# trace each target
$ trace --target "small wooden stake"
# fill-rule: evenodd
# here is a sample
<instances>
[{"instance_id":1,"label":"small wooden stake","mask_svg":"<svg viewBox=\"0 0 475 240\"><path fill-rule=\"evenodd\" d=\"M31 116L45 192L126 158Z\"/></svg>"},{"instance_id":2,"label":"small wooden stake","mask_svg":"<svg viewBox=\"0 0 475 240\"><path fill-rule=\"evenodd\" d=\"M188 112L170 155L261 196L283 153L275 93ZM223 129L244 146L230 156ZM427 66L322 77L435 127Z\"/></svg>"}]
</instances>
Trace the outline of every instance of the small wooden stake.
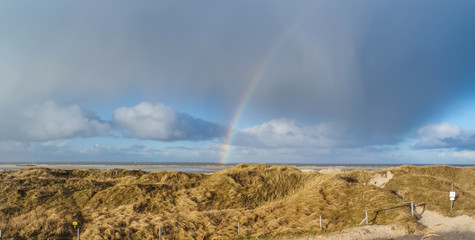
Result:
<instances>
[{"instance_id":1,"label":"small wooden stake","mask_svg":"<svg viewBox=\"0 0 475 240\"><path fill-rule=\"evenodd\" d=\"M411 208L411 213L413 217L414 215L414 205L412 201L410 204Z\"/></svg>"},{"instance_id":2,"label":"small wooden stake","mask_svg":"<svg viewBox=\"0 0 475 240\"><path fill-rule=\"evenodd\" d=\"M366 216L359 225L362 225L365 221L367 225L368 223L368 215L367 210L365 210Z\"/></svg>"}]
</instances>

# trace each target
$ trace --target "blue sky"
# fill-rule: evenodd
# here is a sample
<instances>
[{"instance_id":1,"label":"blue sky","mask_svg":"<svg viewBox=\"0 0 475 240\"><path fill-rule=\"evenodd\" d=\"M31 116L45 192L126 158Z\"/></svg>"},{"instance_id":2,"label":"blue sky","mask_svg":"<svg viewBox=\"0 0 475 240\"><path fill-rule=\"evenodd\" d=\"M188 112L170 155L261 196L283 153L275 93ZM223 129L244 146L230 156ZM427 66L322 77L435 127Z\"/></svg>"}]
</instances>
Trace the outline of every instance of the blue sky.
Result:
<instances>
[{"instance_id":1,"label":"blue sky","mask_svg":"<svg viewBox=\"0 0 475 240\"><path fill-rule=\"evenodd\" d=\"M475 43L475 3L471 1L303 1L119 1L109 2L87 1L1 1L0 9L0 161L64 161L195 162L233 163L246 162L289 163L356 163L475 164Z\"/></svg>"}]
</instances>

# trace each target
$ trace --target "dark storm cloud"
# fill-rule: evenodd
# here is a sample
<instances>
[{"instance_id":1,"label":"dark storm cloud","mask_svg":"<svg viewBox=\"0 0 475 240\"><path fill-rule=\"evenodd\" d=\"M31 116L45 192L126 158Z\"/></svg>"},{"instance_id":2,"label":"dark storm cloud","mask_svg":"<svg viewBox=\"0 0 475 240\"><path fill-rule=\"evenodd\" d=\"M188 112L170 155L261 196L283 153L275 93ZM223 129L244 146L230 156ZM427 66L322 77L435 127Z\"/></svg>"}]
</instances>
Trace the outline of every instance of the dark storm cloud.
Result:
<instances>
[{"instance_id":1,"label":"dark storm cloud","mask_svg":"<svg viewBox=\"0 0 475 240\"><path fill-rule=\"evenodd\" d=\"M0 80L3 86L0 90L0 111L4 114L46 99L67 103L89 104L107 99L119 99L133 89L143 95L141 100L199 106L205 106L223 119L229 119L244 95L247 85L258 69L268 65L246 109L245 117L262 122L283 117L305 123L336 122L346 129L345 140L351 139L356 145L393 143L441 111L447 103L455 101L474 85L473 76L475 50L472 46L475 39L475 3L471 1L446 2L442 1L328 1L324 2L304 1L237 1L231 2L213 1L185 2L181 1L139 2L116 1L112 4L94 1L69 2L61 1L33 1L26 4L14 1L0 3L0 60ZM276 52L269 54L274 46Z\"/></svg>"},{"instance_id":2,"label":"dark storm cloud","mask_svg":"<svg viewBox=\"0 0 475 240\"><path fill-rule=\"evenodd\" d=\"M443 111L446 105L470 93L466 90L474 88L473 69L475 62L475 52L471 45L475 37L474 19L475 6L473 2L460 2L456 4L433 1L419 1L414 3L381 1L367 4L343 2L329 4L326 14L322 9L317 10L302 27L306 37L295 35L288 44L297 49L301 48L299 54L290 55L285 49L281 55L282 60L274 64L280 66L270 70L270 75L265 81L268 86L263 86L256 95L258 109L271 109L276 112L318 120L339 119L349 130L347 138L353 137L359 140L359 144L393 143L428 119ZM281 99L279 104L275 104L275 99ZM288 69L297 69L288 74Z\"/></svg>"},{"instance_id":3,"label":"dark storm cloud","mask_svg":"<svg viewBox=\"0 0 475 240\"><path fill-rule=\"evenodd\" d=\"M118 1L113 4L90 1L74 3L61 1L31 2L28 8L18 3L4 3L0 10L0 31L6 33L0 40L1 63L7 71L1 73L1 80L7 82L2 95L5 99L15 98L26 104L33 100L58 99L65 101L97 101L106 97L118 98L132 87L146 94L146 98L161 102L185 102L211 97L213 105L229 114L240 96L261 55L265 54L268 44L280 34L281 27L293 18L301 11L298 6L282 6L251 2L244 3L204 2L184 2L166 1L145 3Z\"/></svg>"}]
</instances>

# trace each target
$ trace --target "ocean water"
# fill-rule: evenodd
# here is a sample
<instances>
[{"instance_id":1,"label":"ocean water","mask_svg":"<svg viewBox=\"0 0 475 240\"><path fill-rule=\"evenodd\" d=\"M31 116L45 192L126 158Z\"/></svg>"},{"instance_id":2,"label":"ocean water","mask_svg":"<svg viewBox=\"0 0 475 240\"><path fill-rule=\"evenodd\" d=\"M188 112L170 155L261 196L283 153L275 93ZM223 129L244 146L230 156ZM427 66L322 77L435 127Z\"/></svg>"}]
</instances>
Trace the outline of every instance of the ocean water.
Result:
<instances>
[{"instance_id":1,"label":"ocean water","mask_svg":"<svg viewBox=\"0 0 475 240\"><path fill-rule=\"evenodd\" d=\"M81 162L76 162L72 163L62 162L34 163L36 162L22 163L14 162L4 163L0 162L0 170L15 170L38 167L62 169L68 170L75 169L106 169L123 169L149 171L156 171L160 170L171 171L180 171L192 173L211 173L226 169L232 168L236 164L227 164L225 165L213 163L103 163ZM363 169L369 171L399 166L402 164L282 164L293 166L301 170L308 171L319 171L323 169L341 169L346 170ZM464 167L470 165L451 165L458 167ZM280 164L271 164L275 166ZM416 164L416 166L422 166L417 164Z\"/></svg>"}]
</instances>

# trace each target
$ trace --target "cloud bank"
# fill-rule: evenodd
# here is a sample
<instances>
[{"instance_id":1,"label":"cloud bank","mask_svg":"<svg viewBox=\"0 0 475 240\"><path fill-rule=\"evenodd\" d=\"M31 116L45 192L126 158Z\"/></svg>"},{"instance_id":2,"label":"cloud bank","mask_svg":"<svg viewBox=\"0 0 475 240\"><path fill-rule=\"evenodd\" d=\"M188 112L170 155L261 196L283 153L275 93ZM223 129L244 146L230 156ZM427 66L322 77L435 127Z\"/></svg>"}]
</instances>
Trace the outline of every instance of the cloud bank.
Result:
<instances>
[{"instance_id":1,"label":"cloud bank","mask_svg":"<svg viewBox=\"0 0 475 240\"><path fill-rule=\"evenodd\" d=\"M0 121L1 140L8 141L45 141L45 146L51 143L46 141L62 139L77 138L107 137L113 132L122 132L124 137L164 141L176 141L180 140L197 141L219 139L225 136L227 128L222 125L195 118L188 114L179 112L163 104L144 102L132 107L124 107L115 109L112 122L101 119L93 113L82 108L77 105L61 106L50 100L44 103L32 105L23 110L19 110L18 113L12 113Z\"/></svg>"},{"instance_id":2,"label":"cloud bank","mask_svg":"<svg viewBox=\"0 0 475 240\"><path fill-rule=\"evenodd\" d=\"M92 113L85 110L76 105L64 106L59 106L51 100L42 104L35 104L29 107L25 110L20 110L19 113L13 113L2 120L0 130L3 141L4 140L37 141L46 141L66 138L87 137L92 137L104 135L110 131L111 127L109 123L102 121Z\"/></svg>"},{"instance_id":3,"label":"cloud bank","mask_svg":"<svg viewBox=\"0 0 475 240\"><path fill-rule=\"evenodd\" d=\"M126 107L120 108L114 111L114 121L120 129L122 129L128 137L165 141L189 140L193 141L204 140L210 140L223 137L226 133L226 128L221 125L194 118L188 114L179 112L163 104L159 103L155 104L147 102L143 102L133 107Z\"/></svg>"},{"instance_id":4,"label":"cloud bank","mask_svg":"<svg viewBox=\"0 0 475 240\"><path fill-rule=\"evenodd\" d=\"M429 149L437 149L452 148L458 151L469 150L475 150L475 129L468 130L452 124L446 123L440 123L442 124L428 125L420 128L417 132L418 141L415 146L416 148ZM461 156L467 153L457 153Z\"/></svg>"},{"instance_id":5,"label":"cloud bank","mask_svg":"<svg viewBox=\"0 0 475 240\"><path fill-rule=\"evenodd\" d=\"M235 134L233 144L239 146L274 148L286 148L323 147L334 147L340 144L339 140L336 136L336 131L329 126L330 125L323 124L312 126L299 126L292 120L284 118L279 118L265 123L241 130Z\"/></svg>"}]
</instances>

